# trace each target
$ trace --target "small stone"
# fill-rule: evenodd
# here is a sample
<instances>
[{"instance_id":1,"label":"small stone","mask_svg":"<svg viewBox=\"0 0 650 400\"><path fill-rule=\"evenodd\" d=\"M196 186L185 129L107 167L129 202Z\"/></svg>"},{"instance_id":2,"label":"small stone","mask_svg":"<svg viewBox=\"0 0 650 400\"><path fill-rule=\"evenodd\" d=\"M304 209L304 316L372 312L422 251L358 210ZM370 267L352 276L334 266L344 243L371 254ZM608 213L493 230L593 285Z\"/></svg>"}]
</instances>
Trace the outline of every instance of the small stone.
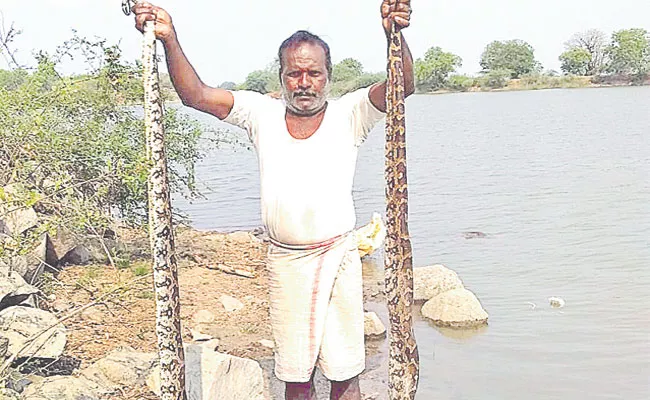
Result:
<instances>
[{"instance_id":1,"label":"small stone","mask_svg":"<svg viewBox=\"0 0 650 400\"><path fill-rule=\"evenodd\" d=\"M550 305L555 308L561 308L565 306L565 300L561 298L557 297L551 297L548 299Z\"/></svg>"},{"instance_id":2,"label":"small stone","mask_svg":"<svg viewBox=\"0 0 650 400\"><path fill-rule=\"evenodd\" d=\"M214 314L207 310L200 310L195 313L193 317L193 321L198 324L205 323L209 323L214 322L215 318Z\"/></svg>"},{"instance_id":3,"label":"small stone","mask_svg":"<svg viewBox=\"0 0 650 400\"><path fill-rule=\"evenodd\" d=\"M211 335L205 334L201 332L197 329L190 329L191 334L193 340L198 342L201 341L207 341L213 338Z\"/></svg>"},{"instance_id":4,"label":"small stone","mask_svg":"<svg viewBox=\"0 0 650 400\"><path fill-rule=\"evenodd\" d=\"M242 302L235 298L227 295L221 295L220 300L227 312L232 312L237 311L243 308L245 306Z\"/></svg>"},{"instance_id":5,"label":"small stone","mask_svg":"<svg viewBox=\"0 0 650 400\"><path fill-rule=\"evenodd\" d=\"M274 342L270 340L266 339L263 339L258 342L263 346L272 349L275 347Z\"/></svg>"},{"instance_id":6,"label":"small stone","mask_svg":"<svg viewBox=\"0 0 650 400\"><path fill-rule=\"evenodd\" d=\"M233 232L227 235L228 240L232 242L242 244L249 243L253 241L257 241L257 240L251 233L243 231L236 231L238 232Z\"/></svg>"},{"instance_id":7,"label":"small stone","mask_svg":"<svg viewBox=\"0 0 650 400\"><path fill-rule=\"evenodd\" d=\"M386 332L386 329L382 322L379 318L376 313L372 312L364 312L364 332L365 336L370 337L375 337L384 336Z\"/></svg>"}]
</instances>

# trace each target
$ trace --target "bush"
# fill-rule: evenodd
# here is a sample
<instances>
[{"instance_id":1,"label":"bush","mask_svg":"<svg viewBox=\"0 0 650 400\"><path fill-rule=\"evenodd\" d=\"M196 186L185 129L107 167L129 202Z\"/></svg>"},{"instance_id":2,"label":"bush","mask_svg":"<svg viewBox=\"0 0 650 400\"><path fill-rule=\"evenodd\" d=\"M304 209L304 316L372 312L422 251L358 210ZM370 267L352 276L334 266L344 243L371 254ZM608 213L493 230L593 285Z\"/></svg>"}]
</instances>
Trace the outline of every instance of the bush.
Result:
<instances>
[{"instance_id":1,"label":"bush","mask_svg":"<svg viewBox=\"0 0 650 400\"><path fill-rule=\"evenodd\" d=\"M475 78L464 75L453 75L449 77L447 84L447 88L451 90L460 91L464 92L472 88L475 83Z\"/></svg>"},{"instance_id":2,"label":"bush","mask_svg":"<svg viewBox=\"0 0 650 400\"><path fill-rule=\"evenodd\" d=\"M482 88L497 89L502 88L506 86L512 74L510 70L503 69L499 70L493 70L483 75L482 77L478 78L478 85Z\"/></svg>"},{"instance_id":3,"label":"bush","mask_svg":"<svg viewBox=\"0 0 650 400\"><path fill-rule=\"evenodd\" d=\"M84 76L61 77L55 69L63 54L51 56L41 53L37 57L37 68L31 73L20 70L0 72L0 131L0 189L10 184L13 190L0 190L0 200L8 209L32 207L41 214L43 223L31 234L34 238L40 233L62 227L74 231L84 231L108 226L116 218L136 224L146 224L148 167L144 149L144 126L133 106L142 100L141 66L124 62L118 46L107 46L104 41L92 42L76 37L64 45L67 55L74 56L73 49L83 53L92 70ZM169 108L165 113L164 124L167 135L167 151L171 189L189 196L194 192L194 165L203 156L197 145L202 128L197 123ZM20 252L24 248L21 243L0 243L0 254L7 251Z\"/></svg>"}]
</instances>

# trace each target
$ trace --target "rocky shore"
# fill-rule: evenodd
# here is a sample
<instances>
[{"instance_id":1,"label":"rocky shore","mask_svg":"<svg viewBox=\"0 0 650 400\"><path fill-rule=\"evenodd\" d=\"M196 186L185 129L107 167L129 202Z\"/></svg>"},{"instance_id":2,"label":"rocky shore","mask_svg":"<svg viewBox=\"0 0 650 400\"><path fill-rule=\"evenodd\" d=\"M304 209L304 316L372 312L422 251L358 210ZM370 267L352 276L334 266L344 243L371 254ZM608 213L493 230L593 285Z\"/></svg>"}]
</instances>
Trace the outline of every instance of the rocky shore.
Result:
<instances>
[{"instance_id":1,"label":"rocky shore","mask_svg":"<svg viewBox=\"0 0 650 400\"><path fill-rule=\"evenodd\" d=\"M2 365L1 398L30 400L155 399L158 391L153 290L147 238L141 231L117 230L83 238L73 238L62 233L53 238L45 235L31 254L1 258L0 263L0 361ZM263 231L221 233L179 229L177 236L184 341L187 361L187 386L190 399L283 399L283 385L273 377L273 341L269 323L265 258L268 244ZM456 273L440 265L415 269L415 300L422 305L421 314L437 326L459 329L487 324L487 315L474 295L465 289ZM366 399L385 399L386 361L381 349L387 341L385 323L374 313L366 313L367 370L361 377L362 390ZM364 298L367 303L380 304L384 302L382 276L364 273ZM30 228L28 212L20 217L1 221L3 241ZM322 394L328 390L326 382L318 375L317 388Z\"/></svg>"}]
</instances>

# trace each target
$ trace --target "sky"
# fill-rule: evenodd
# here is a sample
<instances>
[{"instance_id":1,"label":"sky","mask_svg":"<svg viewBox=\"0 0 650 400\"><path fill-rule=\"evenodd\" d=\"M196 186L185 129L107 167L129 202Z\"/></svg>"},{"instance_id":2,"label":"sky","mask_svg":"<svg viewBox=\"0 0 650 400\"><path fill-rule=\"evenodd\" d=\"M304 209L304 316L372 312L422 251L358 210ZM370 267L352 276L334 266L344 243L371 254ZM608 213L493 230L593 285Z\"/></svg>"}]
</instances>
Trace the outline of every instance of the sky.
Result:
<instances>
[{"instance_id":1,"label":"sky","mask_svg":"<svg viewBox=\"0 0 650 400\"><path fill-rule=\"evenodd\" d=\"M203 80L210 85L217 85L225 81L242 82L250 71L263 68L273 60L282 41L298 29L306 29L321 36L331 46L333 63L349 57L359 60L367 72L385 71L385 44L379 12L380 0L333 0L321 1L299 0L159 0L153 3L166 9L172 16L180 42L188 58ZM520 0L412 0L411 26L403 32L415 58L422 57L429 47L438 46L463 58L462 73L478 73L480 56L486 45L493 40L521 39L531 44L544 69L560 69L558 57L564 49L564 44L574 33L592 29L602 30L609 37L613 31L636 27L650 30L650 0L547 0L543 2ZM71 37L73 28L82 36L106 38L109 43L120 43L126 58L131 61L140 57L140 33L135 30L133 18L125 16L121 10L121 0L0 0L0 11L5 30L13 23L24 32L14 42L19 62L33 66L32 52L38 48L52 53L56 47ZM64 73L84 72L81 63L66 63L59 69ZM0 69L7 65L0 55Z\"/></svg>"}]
</instances>

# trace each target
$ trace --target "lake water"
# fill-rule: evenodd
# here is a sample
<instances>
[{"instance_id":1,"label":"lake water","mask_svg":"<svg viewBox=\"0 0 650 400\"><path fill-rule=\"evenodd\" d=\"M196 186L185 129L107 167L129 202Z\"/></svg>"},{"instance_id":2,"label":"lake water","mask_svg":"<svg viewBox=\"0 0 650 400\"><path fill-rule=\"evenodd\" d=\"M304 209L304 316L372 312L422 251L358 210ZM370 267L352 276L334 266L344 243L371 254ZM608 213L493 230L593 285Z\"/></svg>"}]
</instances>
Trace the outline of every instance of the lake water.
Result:
<instances>
[{"instance_id":1,"label":"lake water","mask_svg":"<svg viewBox=\"0 0 650 400\"><path fill-rule=\"evenodd\" d=\"M409 220L416 267L440 263L456 271L469 289L476 294L490 315L489 326L478 331L458 332L437 329L416 316L416 330L422 369L417 399L650 399L650 87L412 96L407 102L408 154L410 204ZM174 204L191 215L195 228L215 230L251 229L260 225L258 169L253 151L227 148L211 152L198 168L199 181L208 186L207 199L188 204L180 199ZM360 151L354 189L359 226L368 222L373 211L384 211L383 150L383 122L376 127ZM366 272L381 277L381 254L365 266ZM552 309L547 302L551 295L567 300L564 309ZM224 126L218 120L189 110L191 114L214 127ZM488 237L468 240L461 234L466 231L484 231Z\"/></svg>"}]
</instances>

